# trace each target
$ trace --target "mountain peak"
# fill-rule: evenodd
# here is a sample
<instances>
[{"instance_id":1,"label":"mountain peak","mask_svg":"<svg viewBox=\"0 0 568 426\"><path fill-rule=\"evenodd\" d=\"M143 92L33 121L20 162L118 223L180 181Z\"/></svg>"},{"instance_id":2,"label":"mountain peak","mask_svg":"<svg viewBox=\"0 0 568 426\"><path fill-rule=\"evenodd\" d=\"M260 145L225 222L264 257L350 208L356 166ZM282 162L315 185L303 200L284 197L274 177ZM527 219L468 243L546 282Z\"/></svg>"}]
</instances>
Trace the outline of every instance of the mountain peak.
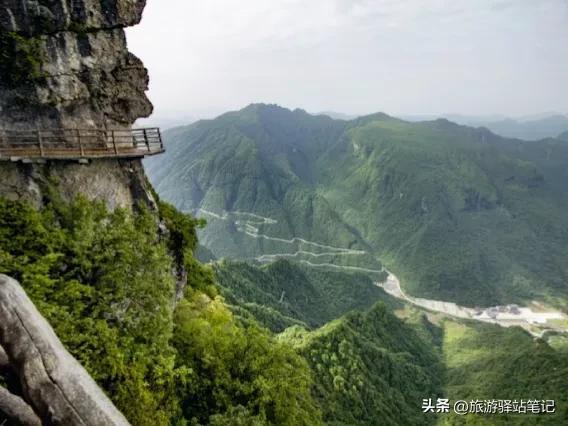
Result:
<instances>
[{"instance_id":1,"label":"mountain peak","mask_svg":"<svg viewBox=\"0 0 568 426\"><path fill-rule=\"evenodd\" d=\"M273 112L282 113L295 113L308 114L305 110L299 108L295 108L294 110L284 107L274 103L252 103L239 111L252 111L260 113L275 113Z\"/></svg>"},{"instance_id":2,"label":"mountain peak","mask_svg":"<svg viewBox=\"0 0 568 426\"><path fill-rule=\"evenodd\" d=\"M393 121L404 122L404 120L399 119L382 112L379 112L367 115L358 117L350 121L357 125L361 125L379 121Z\"/></svg>"},{"instance_id":3,"label":"mountain peak","mask_svg":"<svg viewBox=\"0 0 568 426\"><path fill-rule=\"evenodd\" d=\"M291 110L274 105L256 104L205 124L197 131L171 136L175 139L165 156L148 161L150 175L158 190L185 210L204 209L217 215L225 211L247 212L257 216L237 216L233 221L216 219L215 226L203 232L215 257L259 256L268 253L284 253L282 245L291 246L295 257L313 263L320 251L306 255L306 248L284 243L295 237L333 248L332 253L341 264L375 270L373 247L386 247L394 254L409 240L419 238L395 258L395 266L415 280L414 292L417 297L429 295L461 304L487 304L515 302L526 295L517 294L515 299L509 298L511 280L491 280L512 264L528 271L523 277L533 281L529 253L554 253L542 240L532 239L529 245L515 244L517 255L500 254L499 263L488 265L479 254L478 232L489 232L502 237L496 247L485 244L484 248L500 253L506 250L510 230L502 225L505 219L520 239L545 225L537 210L531 210L529 200L535 197L559 219L568 200L563 183L568 177L565 167L568 151L561 145L549 155L544 144L524 144L520 141L495 136L487 129L462 126L443 119L419 123L406 122L383 113L377 113L347 122ZM452 256L456 247L465 247L467 262L454 265L423 263L431 246L443 258ZM405 270L408 261L426 270L445 271L420 276ZM551 292L552 286L531 281L530 294ZM364 247L366 256L344 257L352 251L335 248L353 248L358 253ZM545 226L566 226L563 222L549 220ZM479 292L479 282L490 282L483 292ZM226 239L221 239L221 227L226 230ZM547 275L547 279L554 283L554 275ZM416 234L423 226L428 232ZM437 238L442 232L449 240Z\"/></svg>"},{"instance_id":4,"label":"mountain peak","mask_svg":"<svg viewBox=\"0 0 568 426\"><path fill-rule=\"evenodd\" d=\"M290 111L286 108L282 107L281 106L277 104L265 103L252 103L241 109L241 111L253 111L274 110L283 110Z\"/></svg>"}]
</instances>

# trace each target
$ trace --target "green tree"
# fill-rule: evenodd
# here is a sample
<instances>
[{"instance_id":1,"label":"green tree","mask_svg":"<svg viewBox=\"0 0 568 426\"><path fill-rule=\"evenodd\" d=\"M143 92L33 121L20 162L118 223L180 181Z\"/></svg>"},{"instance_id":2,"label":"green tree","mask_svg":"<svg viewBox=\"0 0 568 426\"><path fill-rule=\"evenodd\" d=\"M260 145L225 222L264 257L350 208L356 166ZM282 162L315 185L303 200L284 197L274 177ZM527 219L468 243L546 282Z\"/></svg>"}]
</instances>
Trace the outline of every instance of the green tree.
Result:
<instances>
[{"instance_id":1,"label":"green tree","mask_svg":"<svg viewBox=\"0 0 568 426\"><path fill-rule=\"evenodd\" d=\"M267 332L254 325L240 327L220 297L211 299L201 292L195 292L187 297L176 309L176 325L174 343L179 355L180 363L192 372L180 392L184 416L196 423L227 424L259 424L304 425L321 423L320 415L310 395L311 378L307 364L290 346L274 342ZM240 420L230 423L235 416Z\"/></svg>"}]
</instances>

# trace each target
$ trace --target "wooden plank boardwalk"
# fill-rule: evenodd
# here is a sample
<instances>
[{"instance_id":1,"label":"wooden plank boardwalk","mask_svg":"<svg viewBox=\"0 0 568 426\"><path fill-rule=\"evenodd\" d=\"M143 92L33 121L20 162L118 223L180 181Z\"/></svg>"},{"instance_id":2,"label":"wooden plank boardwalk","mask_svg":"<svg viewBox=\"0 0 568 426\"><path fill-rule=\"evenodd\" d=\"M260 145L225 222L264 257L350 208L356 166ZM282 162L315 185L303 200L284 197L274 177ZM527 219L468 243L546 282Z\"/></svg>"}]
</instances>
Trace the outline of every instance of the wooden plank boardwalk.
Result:
<instances>
[{"instance_id":1,"label":"wooden plank boardwalk","mask_svg":"<svg viewBox=\"0 0 568 426\"><path fill-rule=\"evenodd\" d=\"M63 129L13 130L0 130L0 161L40 162L50 160L82 160L106 158L141 158L162 153L165 151L159 128L127 129L114 130L110 129Z\"/></svg>"}]
</instances>

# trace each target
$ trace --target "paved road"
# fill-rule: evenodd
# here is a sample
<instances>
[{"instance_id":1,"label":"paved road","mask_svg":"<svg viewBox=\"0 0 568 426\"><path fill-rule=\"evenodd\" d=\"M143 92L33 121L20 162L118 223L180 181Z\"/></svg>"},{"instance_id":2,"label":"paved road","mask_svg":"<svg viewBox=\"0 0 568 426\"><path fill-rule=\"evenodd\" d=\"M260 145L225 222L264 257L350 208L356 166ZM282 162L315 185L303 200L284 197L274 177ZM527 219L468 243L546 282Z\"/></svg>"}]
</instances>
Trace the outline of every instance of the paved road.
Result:
<instances>
[{"instance_id":1,"label":"paved road","mask_svg":"<svg viewBox=\"0 0 568 426\"><path fill-rule=\"evenodd\" d=\"M520 326L535 336L541 337L546 330L553 330L563 332L568 332L568 326L562 326L549 322L557 320L563 321L567 318L563 313L541 309L537 312L528 307L502 306L480 309L474 309L458 305L454 303L422 298L417 298L406 295L401 288L399 279L390 272L386 282L377 284L392 296L427 310L438 312L457 318L470 319L488 323L493 323L505 327ZM218 220L233 221L239 231L253 238L260 238L292 246L296 251L280 253L264 254L256 259L261 262L271 262L279 258L296 258L300 262L312 267L321 267L372 273L379 273L383 271L353 266L337 265L325 262L314 263L301 257L322 258L329 256L357 256L366 254L366 251L337 247L306 240L298 237L290 239L285 239L267 235L260 232L259 226L276 224L277 220L248 212L237 211L216 213L200 208L198 212Z\"/></svg>"}]
</instances>

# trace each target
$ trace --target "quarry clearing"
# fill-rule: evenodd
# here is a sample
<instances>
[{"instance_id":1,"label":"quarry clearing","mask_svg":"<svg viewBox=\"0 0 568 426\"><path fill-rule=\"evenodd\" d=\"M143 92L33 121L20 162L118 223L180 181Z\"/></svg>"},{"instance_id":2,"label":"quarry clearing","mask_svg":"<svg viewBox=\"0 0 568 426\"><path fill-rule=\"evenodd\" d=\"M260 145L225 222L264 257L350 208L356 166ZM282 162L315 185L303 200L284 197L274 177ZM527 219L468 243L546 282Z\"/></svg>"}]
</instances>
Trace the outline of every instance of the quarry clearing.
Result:
<instances>
[{"instance_id":1,"label":"quarry clearing","mask_svg":"<svg viewBox=\"0 0 568 426\"><path fill-rule=\"evenodd\" d=\"M486 308L471 308L458 305L454 303L408 296L401 288L399 279L393 274L389 272L387 280L383 283L375 283L388 294L411 304L427 310L441 313L452 317L473 320L495 324L505 327L520 326L535 337L541 337L547 332L568 332L566 324L567 316L561 312L549 310L539 302L532 302L531 307L520 307L516 305L497 306ZM558 325L564 323L564 326Z\"/></svg>"}]
</instances>

